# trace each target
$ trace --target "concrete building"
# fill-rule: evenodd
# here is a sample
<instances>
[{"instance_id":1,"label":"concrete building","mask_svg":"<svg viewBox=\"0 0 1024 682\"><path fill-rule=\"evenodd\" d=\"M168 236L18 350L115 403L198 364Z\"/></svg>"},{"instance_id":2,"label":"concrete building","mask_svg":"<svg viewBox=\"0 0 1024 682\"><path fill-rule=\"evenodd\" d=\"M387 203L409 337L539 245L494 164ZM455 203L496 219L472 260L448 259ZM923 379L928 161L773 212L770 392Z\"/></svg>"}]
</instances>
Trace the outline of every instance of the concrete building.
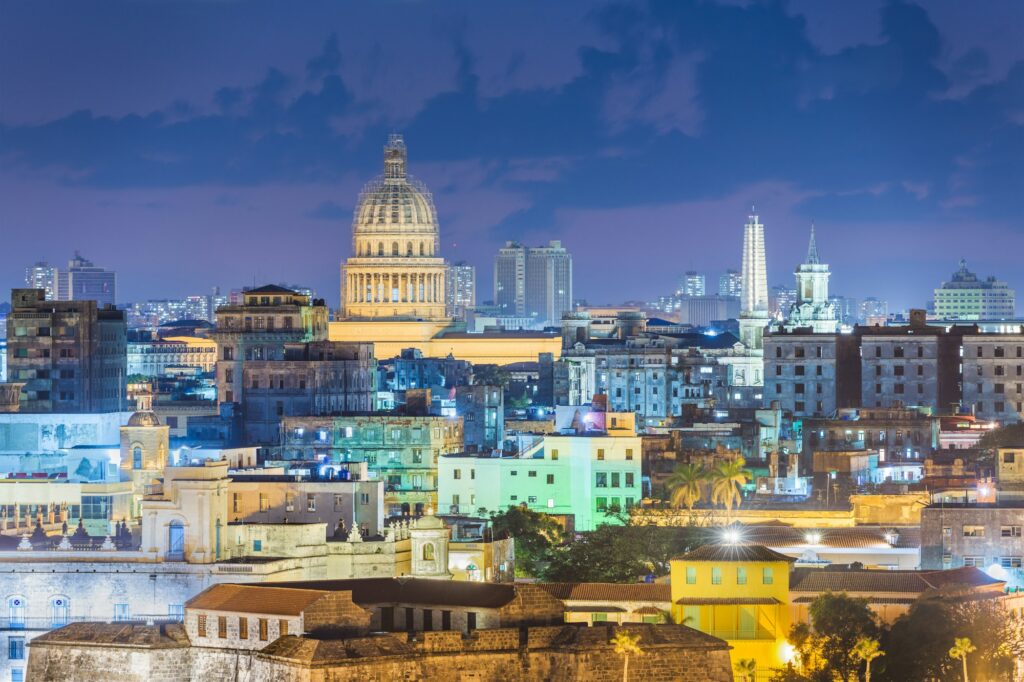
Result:
<instances>
[{"instance_id":1,"label":"concrete building","mask_svg":"<svg viewBox=\"0 0 1024 682\"><path fill-rule=\"evenodd\" d=\"M442 320L446 318L446 265L440 254L439 225L431 194L426 187L407 174L407 151L402 135L392 134L384 148L384 174L364 186L356 207L353 220L352 255L342 267L342 313L345 318L374 319Z\"/></svg>"},{"instance_id":2,"label":"concrete building","mask_svg":"<svg viewBox=\"0 0 1024 682\"><path fill-rule=\"evenodd\" d=\"M938 443L940 418L929 415L927 410L894 407L886 408L864 408L840 408L835 414L822 417L810 417L803 420L803 450L805 461L809 462L815 452L828 451L867 451L878 454L882 461L901 460L924 461L940 447Z\"/></svg>"},{"instance_id":3,"label":"concrete building","mask_svg":"<svg viewBox=\"0 0 1024 682\"><path fill-rule=\"evenodd\" d=\"M426 357L417 349L403 349L399 356L385 360L380 360L378 364L378 389L384 391L405 391L409 389L429 389L433 393L439 394L454 387L467 385L471 382L473 374L473 365L468 361L450 356L442 358L434 357Z\"/></svg>"},{"instance_id":4,"label":"concrete building","mask_svg":"<svg viewBox=\"0 0 1024 682\"><path fill-rule=\"evenodd\" d=\"M965 408L972 409L977 417L1008 423L1019 422L1024 416L1024 334L1019 331L1015 334L965 334L962 339L962 404Z\"/></svg>"},{"instance_id":5,"label":"concrete building","mask_svg":"<svg viewBox=\"0 0 1024 682\"><path fill-rule=\"evenodd\" d=\"M1015 314L1015 292L1004 282L991 277L981 280L966 268L966 260L961 260L958 271L954 273L950 281L943 282L941 286L934 290L934 317L940 320L993 320L1014 318Z\"/></svg>"},{"instance_id":6,"label":"concrete building","mask_svg":"<svg viewBox=\"0 0 1024 682\"><path fill-rule=\"evenodd\" d=\"M55 412L70 413L123 411L126 407L126 329L124 313L107 306L100 308L95 301L46 301L43 289L13 289L12 294L12 310L7 319L7 358L8 376L11 381L22 383L20 410L27 412Z\"/></svg>"},{"instance_id":7,"label":"concrete building","mask_svg":"<svg viewBox=\"0 0 1024 682\"><path fill-rule=\"evenodd\" d=\"M494 275L494 301L503 315L533 318L538 326L558 325L564 313L573 311L572 266L572 257L559 241L552 241L545 247L526 247L515 242L508 242L499 251L495 260Z\"/></svg>"},{"instance_id":8,"label":"concrete building","mask_svg":"<svg viewBox=\"0 0 1024 682\"><path fill-rule=\"evenodd\" d=\"M195 370L205 373L214 373L217 360L217 345L215 341L207 338L183 336L172 336L156 340L140 341L128 341L127 346L127 374L153 377L185 370Z\"/></svg>"},{"instance_id":9,"label":"concrete building","mask_svg":"<svg viewBox=\"0 0 1024 682\"><path fill-rule=\"evenodd\" d=\"M836 307L829 297L828 284L830 274L828 265L820 261L816 245L814 225L812 224L807 256L804 263L799 266L795 272L797 299L785 313L786 317L785 326L790 329L808 329L815 333L834 333L838 324Z\"/></svg>"},{"instance_id":10,"label":"concrete building","mask_svg":"<svg viewBox=\"0 0 1024 682\"><path fill-rule=\"evenodd\" d=\"M850 335L830 334L816 334L800 329L787 332L774 332L764 337L764 395L765 405L777 400L783 409L792 412L794 417L830 416L839 408L855 406L859 403L860 391L857 369L860 361L856 338Z\"/></svg>"},{"instance_id":11,"label":"concrete building","mask_svg":"<svg viewBox=\"0 0 1024 682\"><path fill-rule=\"evenodd\" d=\"M706 279L704 274L693 271L689 271L684 274L680 281L679 293L684 296L706 296Z\"/></svg>"},{"instance_id":12,"label":"concrete building","mask_svg":"<svg viewBox=\"0 0 1024 682\"><path fill-rule=\"evenodd\" d=\"M719 283L718 292L719 296L739 298L742 294L742 274L735 270L729 269L719 277Z\"/></svg>"},{"instance_id":13,"label":"concrete building","mask_svg":"<svg viewBox=\"0 0 1024 682\"><path fill-rule=\"evenodd\" d=\"M464 450L463 419L400 413L374 413L337 416L283 416L282 421L281 451L285 459L309 461L323 458L335 462L367 462L370 480L382 480L385 485L384 509L388 516L422 515L428 509L437 509L438 461L442 455L459 453Z\"/></svg>"},{"instance_id":14,"label":"concrete building","mask_svg":"<svg viewBox=\"0 0 1024 682\"><path fill-rule=\"evenodd\" d=\"M172 322L191 320L215 321L215 312L219 306L228 304L228 297L216 294L210 295L191 295L181 299L165 299L134 302L126 309L129 328L152 328Z\"/></svg>"},{"instance_id":15,"label":"concrete building","mask_svg":"<svg viewBox=\"0 0 1024 682\"><path fill-rule=\"evenodd\" d=\"M456 386L455 391L455 414L463 419L464 443L467 452L490 452L502 449L505 435L504 394L500 387L485 385L474 385L470 386Z\"/></svg>"},{"instance_id":16,"label":"concrete building","mask_svg":"<svg viewBox=\"0 0 1024 682\"><path fill-rule=\"evenodd\" d=\"M739 318L740 311L740 301L739 297L716 295L682 297L679 302L679 323L699 327L706 327L717 321Z\"/></svg>"},{"instance_id":17,"label":"concrete building","mask_svg":"<svg viewBox=\"0 0 1024 682\"><path fill-rule=\"evenodd\" d=\"M762 337L764 329L768 323L769 309L765 247L764 227L752 210L744 229L742 268L742 287L740 319L740 340L748 350L755 351L762 349Z\"/></svg>"},{"instance_id":18,"label":"concrete building","mask_svg":"<svg viewBox=\"0 0 1024 682\"><path fill-rule=\"evenodd\" d=\"M867 297L858 304L857 322L870 326L884 326L888 319L888 302L874 297Z\"/></svg>"},{"instance_id":19,"label":"concrete building","mask_svg":"<svg viewBox=\"0 0 1024 682\"><path fill-rule=\"evenodd\" d=\"M69 261L66 270L57 271L57 295L56 300L65 301L95 301L98 306L113 306L116 302L116 274L112 271L108 271L96 266L90 261L84 258L76 251L73 259Z\"/></svg>"},{"instance_id":20,"label":"concrete building","mask_svg":"<svg viewBox=\"0 0 1024 682\"><path fill-rule=\"evenodd\" d=\"M439 461L439 502L443 511L453 514L475 514L501 511L511 506L524 505L533 510L564 518L568 525L578 531L589 531L606 523L620 523L616 517L606 515L612 511L624 511L639 503L642 497L641 482L641 440L631 428L620 428L633 425L632 415L607 414L608 424L615 420L617 424L605 433L581 435L547 435L515 457L474 456L470 454L442 456Z\"/></svg>"},{"instance_id":21,"label":"concrete building","mask_svg":"<svg viewBox=\"0 0 1024 682\"><path fill-rule=\"evenodd\" d=\"M223 306L217 309L217 329L209 336L218 344L217 395L219 403L241 402L245 392L244 373L246 363L254 361L284 360L286 343L306 343L325 340L327 335L328 311L323 302L275 285L269 285L244 292L242 304Z\"/></svg>"},{"instance_id":22,"label":"concrete building","mask_svg":"<svg viewBox=\"0 0 1024 682\"><path fill-rule=\"evenodd\" d=\"M251 360L242 367L242 394L236 397L241 406L243 431L246 442L271 445L280 443L280 425L283 417L329 415L344 412L365 412L373 409L376 393L376 361L373 356L373 345L368 343L356 344L317 341L308 343L285 344L281 359Z\"/></svg>"},{"instance_id":23,"label":"concrete building","mask_svg":"<svg viewBox=\"0 0 1024 682\"><path fill-rule=\"evenodd\" d=\"M467 311L475 307L477 303L476 294L476 268L464 262L461 262L447 266L445 292L446 298L446 313L448 317L465 321Z\"/></svg>"},{"instance_id":24,"label":"concrete building","mask_svg":"<svg viewBox=\"0 0 1024 682\"><path fill-rule=\"evenodd\" d=\"M58 269L45 262L40 261L26 268L25 284L28 289L40 289L44 290L46 300L57 300Z\"/></svg>"},{"instance_id":25,"label":"concrete building","mask_svg":"<svg viewBox=\"0 0 1024 682\"><path fill-rule=\"evenodd\" d=\"M967 566L979 567L1006 581L1012 586L1024 589L1024 501L1009 500L991 504L967 503L948 503L934 504L921 511L921 566L928 569L945 569Z\"/></svg>"}]
</instances>

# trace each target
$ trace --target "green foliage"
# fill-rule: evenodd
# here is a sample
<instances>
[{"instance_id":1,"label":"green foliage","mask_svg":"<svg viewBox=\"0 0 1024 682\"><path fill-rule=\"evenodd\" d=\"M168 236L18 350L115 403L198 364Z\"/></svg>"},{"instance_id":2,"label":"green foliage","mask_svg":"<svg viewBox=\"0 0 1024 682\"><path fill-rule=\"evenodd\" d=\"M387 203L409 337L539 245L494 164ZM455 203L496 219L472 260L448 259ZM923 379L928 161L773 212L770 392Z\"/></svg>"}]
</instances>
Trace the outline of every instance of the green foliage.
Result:
<instances>
[{"instance_id":1,"label":"green foliage","mask_svg":"<svg viewBox=\"0 0 1024 682\"><path fill-rule=\"evenodd\" d=\"M492 527L495 537L511 537L515 539L516 574L535 578L540 575L544 566L549 561L553 548L564 541L564 532L561 526L548 515L530 510L522 506L509 508L505 511L491 514Z\"/></svg>"},{"instance_id":2,"label":"green foliage","mask_svg":"<svg viewBox=\"0 0 1024 682\"><path fill-rule=\"evenodd\" d=\"M498 365L492 364L481 364L473 366L473 383L476 385L487 385L500 387L504 390L508 388L511 376L509 372L504 368Z\"/></svg>"},{"instance_id":3,"label":"green foliage","mask_svg":"<svg viewBox=\"0 0 1024 682\"><path fill-rule=\"evenodd\" d=\"M554 550L550 563L543 575L544 579L555 582L634 582L648 574L664 575L668 573L671 558L685 552L697 543L697 530L689 527L663 527L651 525L628 525L624 526L604 525L592 532L583 534L572 542Z\"/></svg>"},{"instance_id":4,"label":"green foliage","mask_svg":"<svg viewBox=\"0 0 1024 682\"><path fill-rule=\"evenodd\" d=\"M720 461L709 473L711 484L711 500L713 504L720 504L730 511L735 507L739 506L742 499L742 487L748 483L752 477L751 471L745 469L745 458L737 457L733 459Z\"/></svg>"},{"instance_id":5,"label":"green foliage","mask_svg":"<svg viewBox=\"0 0 1024 682\"><path fill-rule=\"evenodd\" d=\"M875 638L878 627L866 600L849 597L845 594L827 592L818 596L810 605L809 612L812 628L803 622L792 627L789 640L799 654L803 667L803 673L811 679L830 679L837 677L843 680L850 679L851 675L860 665L850 658L850 653L862 638Z\"/></svg>"},{"instance_id":6,"label":"green foliage","mask_svg":"<svg viewBox=\"0 0 1024 682\"><path fill-rule=\"evenodd\" d=\"M708 472L698 464L689 463L677 465L672 473L665 481L665 489L670 492L670 498L672 506L678 508L685 506L688 510L692 511L693 507L700 501L705 483L708 479Z\"/></svg>"},{"instance_id":7,"label":"green foliage","mask_svg":"<svg viewBox=\"0 0 1024 682\"><path fill-rule=\"evenodd\" d=\"M1002 427L988 432L979 440L978 447L981 449L994 449L1002 447L1016 447L1024 445L1024 423L1007 424Z\"/></svg>"}]
</instances>

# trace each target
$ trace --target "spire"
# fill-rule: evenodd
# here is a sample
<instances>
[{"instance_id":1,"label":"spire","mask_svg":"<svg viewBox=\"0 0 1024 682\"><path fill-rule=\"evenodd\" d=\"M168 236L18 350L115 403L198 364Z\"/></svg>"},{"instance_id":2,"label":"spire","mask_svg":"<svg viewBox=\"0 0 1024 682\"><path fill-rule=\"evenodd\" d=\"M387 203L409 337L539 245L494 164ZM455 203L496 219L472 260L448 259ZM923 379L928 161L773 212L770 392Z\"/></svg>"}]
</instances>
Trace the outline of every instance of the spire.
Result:
<instances>
[{"instance_id":1,"label":"spire","mask_svg":"<svg viewBox=\"0 0 1024 682\"><path fill-rule=\"evenodd\" d=\"M406 165L407 153L405 144L401 134L393 133L389 135L388 142L384 149L384 175L385 179L404 179L406 176Z\"/></svg>"},{"instance_id":2,"label":"spire","mask_svg":"<svg viewBox=\"0 0 1024 682\"><path fill-rule=\"evenodd\" d=\"M806 263L811 264L819 264L820 262L816 246L815 227L813 220L811 226L810 238Z\"/></svg>"}]
</instances>

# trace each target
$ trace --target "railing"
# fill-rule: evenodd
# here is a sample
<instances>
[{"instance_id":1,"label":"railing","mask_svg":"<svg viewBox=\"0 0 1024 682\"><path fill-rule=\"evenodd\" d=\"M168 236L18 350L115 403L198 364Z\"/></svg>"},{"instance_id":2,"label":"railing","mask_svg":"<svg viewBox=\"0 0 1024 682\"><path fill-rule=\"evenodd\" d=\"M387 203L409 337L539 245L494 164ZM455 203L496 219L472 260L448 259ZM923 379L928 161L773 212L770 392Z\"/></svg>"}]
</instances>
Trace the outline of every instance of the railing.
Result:
<instances>
[{"instance_id":1,"label":"railing","mask_svg":"<svg viewBox=\"0 0 1024 682\"><path fill-rule=\"evenodd\" d=\"M59 628L70 623L83 622L114 622L163 624L183 622L183 615L161 614L133 614L126 617L105 619L99 616L91 617L79 617L55 618L41 617L9 618L0 618L0 630L49 630Z\"/></svg>"},{"instance_id":2,"label":"railing","mask_svg":"<svg viewBox=\"0 0 1024 682\"><path fill-rule=\"evenodd\" d=\"M730 629L701 630L704 632L718 638L728 640L770 640L774 641L777 637L767 631L750 628L734 628Z\"/></svg>"}]
</instances>

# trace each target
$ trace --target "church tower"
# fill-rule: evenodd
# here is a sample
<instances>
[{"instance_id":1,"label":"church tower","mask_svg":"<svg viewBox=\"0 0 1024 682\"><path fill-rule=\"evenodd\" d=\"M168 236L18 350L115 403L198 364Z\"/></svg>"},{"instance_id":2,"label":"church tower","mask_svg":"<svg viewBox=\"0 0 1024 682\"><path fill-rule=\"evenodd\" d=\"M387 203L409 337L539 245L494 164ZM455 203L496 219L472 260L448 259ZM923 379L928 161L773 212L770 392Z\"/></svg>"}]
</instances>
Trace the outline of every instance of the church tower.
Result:
<instances>
[{"instance_id":1,"label":"church tower","mask_svg":"<svg viewBox=\"0 0 1024 682\"><path fill-rule=\"evenodd\" d=\"M449 530L443 521L435 516L432 510L428 510L427 514L413 521L409 530L411 546L411 577L439 579L449 579L453 577L448 568L449 554Z\"/></svg>"},{"instance_id":2,"label":"church tower","mask_svg":"<svg viewBox=\"0 0 1024 682\"><path fill-rule=\"evenodd\" d=\"M802 328L810 328L815 333L834 333L838 326L835 304L828 299L828 283L830 276L829 265L820 262L816 244L815 226L812 222L809 246L806 261L795 270L797 299L790 309L785 327L789 329Z\"/></svg>"},{"instance_id":3,"label":"church tower","mask_svg":"<svg viewBox=\"0 0 1024 682\"><path fill-rule=\"evenodd\" d=\"M355 210L353 222L352 255L342 267L341 297L344 317L357 320L377 319L396 320L444 320L446 310L445 283L447 266L440 254L439 224L431 194L424 185L407 174L407 151L402 135L392 134L384 148L384 173L364 187Z\"/></svg>"},{"instance_id":4,"label":"church tower","mask_svg":"<svg viewBox=\"0 0 1024 682\"><path fill-rule=\"evenodd\" d=\"M138 410L132 414L126 425L120 428L120 462L121 480L132 480L134 504L133 515L136 515L137 505L145 493L145 488L163 475L168 462L169 448L169 426L161 424L160 419L151 409L152 395L144 394L137 398Z\"/></svg>"},{"instance_id":5,"label":"church tower","mask_svg":"<svg viewBox=\"0 0 1024 682\"><path fill-rule=\"evenodd\" d=\"M764 228L752 207L744 232L742 264L741 309L739 322L741 342L751 351L763 350L763 331L769 320L769 311Z\"/></svg>"}]
</instances>

